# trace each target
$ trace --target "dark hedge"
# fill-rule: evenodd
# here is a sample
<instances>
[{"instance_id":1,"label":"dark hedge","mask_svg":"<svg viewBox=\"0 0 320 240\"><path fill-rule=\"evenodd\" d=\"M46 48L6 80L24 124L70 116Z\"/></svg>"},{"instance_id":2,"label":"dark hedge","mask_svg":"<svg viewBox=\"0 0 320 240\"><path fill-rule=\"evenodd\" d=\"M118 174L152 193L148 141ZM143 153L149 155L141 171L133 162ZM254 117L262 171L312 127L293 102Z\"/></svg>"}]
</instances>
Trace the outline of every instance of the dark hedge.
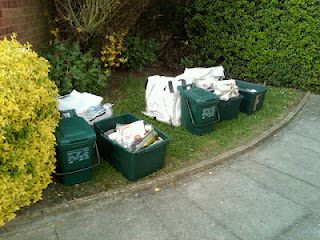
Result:
<instances>
[{"instance_id":1,"label":"dark hedge","mask_svg":"<svg viewBox=\"0 0 320 240\"><path fill-rule=\"evenodd\" d=\"M320 0L295 0L283 1L271 0L250 1L228 0L221 1L203 0L190 1L185 10L186 22L185 26L189 39L186 43L192 51L191 56L183 61L188 66L214 66L222 63L226 70L227 77L246 80L253 82L261 82L278 86L295 87L320 92L320 56L319 52L320 42Z\"/></svg>"}]
</instances>

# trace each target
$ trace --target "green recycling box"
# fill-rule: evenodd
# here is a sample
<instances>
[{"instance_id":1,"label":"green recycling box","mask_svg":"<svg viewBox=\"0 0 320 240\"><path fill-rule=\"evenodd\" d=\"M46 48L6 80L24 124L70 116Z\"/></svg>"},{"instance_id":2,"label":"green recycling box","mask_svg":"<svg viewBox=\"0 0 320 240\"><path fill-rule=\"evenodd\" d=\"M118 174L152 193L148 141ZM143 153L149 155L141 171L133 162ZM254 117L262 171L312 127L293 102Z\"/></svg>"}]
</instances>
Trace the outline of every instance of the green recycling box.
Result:
<instances>
[{"instance_id":1,"label":"green recycling box","mask_svg":"<svg viewBox=\"0 0 320 240\"><path fill-rule=\"evenodd\" d=\"M240 94L244 96L244 98L240 106L240 111L245 113L249 115L254 113L262 108L266 92L267 92L267 87L262 85L255 84L243 81L237 80L236 81L236 85L238 86L239 92Z\"/></svg>"},{"instance_id":2,"label":"green recycling box","mask_svg":"<svg viewBox=\"0 0 320 240\"><path fill-rule=\"evenodd\" d=\"M88 180L92 177L92 167L96 165L92 165L93 154L93 150L94 144L96 140L96 135L94 131L90 126L83 118L76 116L65 118L60 119L59 124L55 131L55 133L57 144L56 148L57 168L56 174L60 182L66 185L70 185L82 182Z\"/></svg>"},{"instance_id":3,"label":"green recycling box","mask_svg":"<svg viewBox=\"0 0 320 240\"><path fill-rule=\"evenodd\" d=\"M105 134L105 132L111 129L115 129L116 124L129 124L140 119L130 113L126 113L118 116L114 116L94 123L94 127L97 137L97 142L100 155L119 171L130 181L135 181L156 171L163 167L167 146L171 138L159 130L155 128L159 135L163 140L140 150L133 152L125 148L115 141L108 138Z\"/></svg>"},{"instance_id":4,"label":"green recycling box","mask_svg":"<svg viewBox=\"0 0 320 240\"><path fill-rule=\"evenodd\" d=\"M220 115L220 120L230 120L235 119L238 115L240 111L240 105L244 97L240 94L238 97L234 97L229 99L230 100L224 101L220 100L220 102L218 106L218 110Z\"/></svg>"},{"instance_id":5,"label":"green recycling box","mask_svg":"<svg viewBox=\"0 0 320 240\"><path fill-rule=\"evenodd\" d=\"M181 101L181 124L193 134L196 135L201 135L213 132L213 123L220 120L220 116L218 111L219 97L216 95L210 92L200 88L197 88L193 83L188 85L178 86L178 90L180 91Z\"/></svg>"}]
</instances>

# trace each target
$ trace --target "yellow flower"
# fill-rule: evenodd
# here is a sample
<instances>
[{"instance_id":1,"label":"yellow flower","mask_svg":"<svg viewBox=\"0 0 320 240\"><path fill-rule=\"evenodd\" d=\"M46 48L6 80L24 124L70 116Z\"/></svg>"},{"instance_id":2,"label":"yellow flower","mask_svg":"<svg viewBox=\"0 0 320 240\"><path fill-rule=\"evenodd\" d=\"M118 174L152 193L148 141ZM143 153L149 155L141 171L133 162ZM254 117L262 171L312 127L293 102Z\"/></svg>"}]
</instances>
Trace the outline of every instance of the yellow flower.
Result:
<instances>
[{"instance_id":1,"label":"yellow flower","mask_svg":"<svg viewBox=\"0 0 320 240\"><path fill-rule=\"evenodd\" d=\"M114 36L107 36L108 38L106 39L109 39L113 44L116 40Z\"/></svg>"},{"instance_id":2,"label":"yellow flower","mask_svg":"<svg viewBox=\"0 0 320 240\"><path fill-rule=\"evenodd\" d=\"M116 54L116 51L114 49L110 48L108 48L110 54Z\"/></svg>"},{"instance_id":3,"label":"yellow flower","mask_svg":"<svg viewBox=\"0 0 320 240\"><path fill-rule=\"evenodd\" d=\"M115 56L110 56L110 58L109 56L107 60L110 62L114 60L115 58Z\"/></svg>"},{"instance_id":4,"label":"yellow flower","mask_svg":"<svg viewBox=\"0 0 320 240\"><path fill-rule=\"evenodd\" d=\"M57 37L58 32L55 30L50 30L50 33L56 37Z\"/></svg>"},{"instance_id":5,"label":"yellow flower","mask_svg":"<svg viewBox=\"0 0 320 240\"><path fill-rule=\"evenodd\" d=\"M126 58L119 58L119 61L122 63L127 62L128 59Z\"/></svg>"},{"instance_id":6,"label":"yellow flower","mask_svg":"<svg viewBox=\"0 0 320 240\"><path fill-rule=\"evenodd\" d=\"M76 30L80 33L82 31L80 27L76 28Z\"/></svg>"}]
</instances>

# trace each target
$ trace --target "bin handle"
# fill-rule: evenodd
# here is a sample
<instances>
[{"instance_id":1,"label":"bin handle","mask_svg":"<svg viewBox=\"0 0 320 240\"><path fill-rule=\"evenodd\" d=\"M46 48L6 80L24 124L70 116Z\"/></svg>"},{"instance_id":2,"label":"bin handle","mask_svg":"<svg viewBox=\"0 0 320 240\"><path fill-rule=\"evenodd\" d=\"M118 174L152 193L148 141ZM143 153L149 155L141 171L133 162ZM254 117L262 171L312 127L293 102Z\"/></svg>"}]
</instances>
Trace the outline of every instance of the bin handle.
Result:
<instances>
[{"instance_id":1,"label":"bin handle","mask_svg":"<svg viewBox=\"0 0 320 240\"><path fill-rule=\"evenodd\" d=\"M71 109L69 110L65 110L59 111L61 117L69 117L65 115L69 114L70 117L77 116L75 109Z\"/></svg>"},{"instance_id":2,"label":"bin handle","mask_svg":"<svg viewBox=\"0 0 320 240\"><path fill-rule=\"evenodd\" d=\"M187 89L187 87L194 88L195 88L195 84L193 83L189 84L187 84L179 86L177 86L177 87L180 92ZM183 80L182 78L181 80Z\"/></svg>"},{"instance_id":3,"label":"bin handle","mask_svg":"<svg viewBox=\"0 0 320 240\"><path fill-rule=\"evenodd\" d=\"M58 176L68 175L84 171L95 167L99 165L101 161L100 158L100 156L97 144L95 141L95 147L98 160L97 163L91 166L77 170L68 172L61 173L55 172L53 173Z\"/></svg>"},{"instance_id":4,"label":"bin handle","mask_svg":"<svg viewBox=\"0 0 320 240\"><path fill-rule=\"evenodd\" d=\"M213 121L209 123L203 124L196 124L193 118L192 113L188 100L187 96L186 98L185 98L188 109L189 114L192 122L193 126L198 127L211 125L213 123L220 121L220 115L217 107L214 109L216 109L217 117L218 115L218 120Z\"/></svg>"}]
</instances>

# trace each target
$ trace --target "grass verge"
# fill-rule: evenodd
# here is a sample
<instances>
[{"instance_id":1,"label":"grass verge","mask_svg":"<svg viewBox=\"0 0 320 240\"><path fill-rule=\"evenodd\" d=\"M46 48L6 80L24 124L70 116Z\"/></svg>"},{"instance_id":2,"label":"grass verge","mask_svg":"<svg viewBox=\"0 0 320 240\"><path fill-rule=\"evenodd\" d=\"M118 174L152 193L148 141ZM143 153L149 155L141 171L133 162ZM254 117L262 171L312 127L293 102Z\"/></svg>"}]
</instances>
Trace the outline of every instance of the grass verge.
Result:
<instances>
[{"instance_id":1,"label":"grass verge","mask_svg":"<svg viewBox=\"0 0 320 240\"><path fill-rule=\"evenodd\" d=\"M145 109L145 88L144 90L145 79L153 73L146 73L144 74L123 74L112 78L109 86L104 95L106 101L115 103L113 110L113 115L117 115L129 112L150 123L171 137L171 140L168 146L165 162L165 166L160 170L144 178L145 179L168 173L191 165L212 157L249 142L287 116L290 111L301 101L305 93L294 89L269 87L267 92L262 110L251 115L240 113L238 117L233 120L225 121L214 124L213 133L202 136L194 136L181 126L175 127L158 122L143 115L141 111ZM103 159L101 164L93 170L93 178L89 181L83 183L70 186L65 186L55 181L43 192L43 200L26 208L22 209L21 213L31 211L35 208L45 207L53 204L86 196L111 189L120 188L131 183L113 168Z\"/></svg>"}]
</instances>

